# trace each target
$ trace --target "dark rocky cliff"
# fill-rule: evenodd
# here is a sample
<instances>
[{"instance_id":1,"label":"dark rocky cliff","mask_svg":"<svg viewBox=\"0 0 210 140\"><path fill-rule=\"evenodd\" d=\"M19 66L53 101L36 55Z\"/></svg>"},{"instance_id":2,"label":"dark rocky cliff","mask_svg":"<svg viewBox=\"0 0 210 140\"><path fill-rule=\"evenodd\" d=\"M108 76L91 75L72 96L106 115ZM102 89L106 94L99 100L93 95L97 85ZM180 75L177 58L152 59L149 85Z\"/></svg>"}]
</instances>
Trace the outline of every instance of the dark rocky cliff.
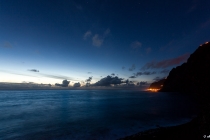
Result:
<instances>
[{"instance_id":1,"label":"dark rocky cliff","mask_svg":"<svg viewBox=\"0 0 210 140\"><path fill-rule=\"evenodd\" d=\"M197 118L196 124L198 124L194 127L198 128L200 135L203 135L210 134L210 43L206 42L205 44L199 46L197 50L192 54L191 54L186 63L182 64L182 65L172 69L169 74L161 90L159 91L174 92L182 92L186 94L193 95L198 101L200 108L200 113Z\"/></svg>"},{"instance_id":2,"label":"dark rocky cliff","mask_svg":"<svg viewBox=\"0 0 210 140\"><path fill-rule=\"evenodd\" d=\"M174 92L183 92L191 94L201 94L205 96L209 96L210 86L210 43L206 43L200 46L199 46L197 50L192 54L190 56L187 61L187 63L182 64L182 65L172 69L169 74L161 90L161 91Z\"/></svg>"}]
</instances>

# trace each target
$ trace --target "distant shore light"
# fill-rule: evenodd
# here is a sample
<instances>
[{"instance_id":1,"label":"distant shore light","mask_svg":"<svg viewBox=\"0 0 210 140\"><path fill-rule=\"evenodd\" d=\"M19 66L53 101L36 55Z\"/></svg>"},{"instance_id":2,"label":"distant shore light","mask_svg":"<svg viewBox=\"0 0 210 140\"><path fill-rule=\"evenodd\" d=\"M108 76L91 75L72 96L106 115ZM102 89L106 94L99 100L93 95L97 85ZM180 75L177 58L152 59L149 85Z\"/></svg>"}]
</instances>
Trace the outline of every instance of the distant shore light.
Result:
<instances>
[{"instance_id":1,"label":"distant shore light","mask_svg":"<svg viewBox=\"0 0 210 140\"><path fill-rule=\"evenodd\" d=\"M156 92L161 89L156 89L150 88L146 90L148 90L149 91Z\"/></svg>"}]
</instances>

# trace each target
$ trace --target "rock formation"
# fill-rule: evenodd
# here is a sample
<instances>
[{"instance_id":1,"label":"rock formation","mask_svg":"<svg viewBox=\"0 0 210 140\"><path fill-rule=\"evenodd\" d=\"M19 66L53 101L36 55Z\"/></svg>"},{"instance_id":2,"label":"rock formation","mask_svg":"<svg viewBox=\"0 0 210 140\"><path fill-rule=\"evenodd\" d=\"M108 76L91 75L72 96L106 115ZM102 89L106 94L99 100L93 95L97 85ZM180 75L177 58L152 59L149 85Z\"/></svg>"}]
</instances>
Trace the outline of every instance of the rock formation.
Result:
<instances>
[{"instance_id":1,"label":"rock formation","mask_svg":"<svg viewBox=\"0 0 210 140\"><path fill-rule=\"evenodd\" d=\"M174 92L180 92L191 95L195 96L198 100L200 107L200 113L198 116L197 126L196 127L198 128L200 135L210 134L210 43L206 42L205 44L199 46L199 48L192 54L191 54L186 63L182 64L182 65L172 69L169 74L161 90L159 91Z\"/></svg>"},{"instance_id":2,"label":"rock formation","mask_svg":"<svg viewBox=\"0 0 210 140\"><path fill-rule=\"evenodd\" d=\"M174 92L183 92L191 94L198 94L204 96L209 96L210 86L209 87L210 75L210 43L205 42L207 43L204 44L199 46L199 48L192 54L190 56L187 61L187 63L182 64L182 65L172 69L169 74L161 90L161 91Z\"/></svg>"}]
</instances>

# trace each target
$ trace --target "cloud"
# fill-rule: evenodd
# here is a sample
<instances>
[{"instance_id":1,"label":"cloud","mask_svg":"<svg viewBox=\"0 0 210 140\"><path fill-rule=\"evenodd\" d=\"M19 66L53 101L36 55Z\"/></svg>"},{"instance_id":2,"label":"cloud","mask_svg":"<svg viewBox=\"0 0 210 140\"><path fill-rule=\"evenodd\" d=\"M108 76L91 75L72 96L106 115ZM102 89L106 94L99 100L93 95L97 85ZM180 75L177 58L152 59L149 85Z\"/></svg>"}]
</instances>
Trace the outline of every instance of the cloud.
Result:
<instances>
[{"instance_id":1,"label":"cloud","mask_svg":"<svg viewBox=\"0 0 210 140\"><path fill-rule=\"evenodd\" d=\"M129 71L132 71L136 69L135 65L134 63L131 67L130 69L129 67Z\"/></svg>"},{"instance_id":2,"label":"cloud","mask_svg":"<svg viewBox=\"0 0 210 140\"><path fill-rule=\"evenodd\" d=\"M135 76L131 76L128 78L138 78Z\"/></svg>"},{"instance_id":3,"label":"cloud","mask_svg":"<svg viewBox=\"0 0 210 140\"><path fill-rule=\"evenodd\" d=\"M134 73L134 74L136 77L139 76L143 75L143 72L136 72L138 73Z\"/></svg>"},{"instance_id":4,"label":"cloud","mask_svg":"<svg viewBox=\"0 0 210 140\"><path fill-rule=\"evenodd\" d=\"M158 81L162 78L159 77L156 77L152 80L157 81Z\"/></svg>"},{"instance_id":5,"label":"cloud","mask_svg":"<svg viewBox=\"0 0 210 140\"><path fill-rule=\"evenodd\" d=\"M36 77L44 77L56 79L62 79L60 80L66 79L70 80L79 81L70 77L59 75L43 74L45 73L36 72L32 75L27 74L23 74L19 72L5 71L7 70L0 70L2 72L8 73L12 74L25 76Z\"/></svg>"},{"instance_id":6,"label":"cloud","mask_svg":"<svg viewBox=\"0 0 210 140\"><path fill-rule=\"evenodd\" d=\"M110 29L107 29L104 33L104 37L105 37L110 33Z\"/></svg>"},{"instance_id":7,"label":"cloud","mask_svg":"<svg viewBox=\"0 0 210 140\"><path fill-rule=\"evenodd\" d=\"M208 20L201 24L201 29L205 29L209 27L210 25L210 19L208 19Z\"/></svg>"},{"instance_id":8,"label":"cloud","mask_svg":"<svg viewBox=\"0 0 210 140\"><path fill-rule=\"evenodd\" d=\"M108 29L102 34L104 35L95 34L92 38L92 42L93 46L99 47L103 44L104 40L110 32L110 29Z\"/></svg>"},{"instance_id":9,"label":"cloud","mask_svg":"<svg viewBox=\"0 0 210 140\"><path fill-rule=\"evenodd\" d=\"M122 69L124 70L125 68L123 65Z\"/></svg>"},{"instance_id":10,"label":"cloud","mask_svg":"<svg viewBox=\"0 0 210 140\"><path fill-rule=\"evenodd\" d=\"M84 34L83 39L85 40L91 36L92 35L91 31L88 31Z\"/></svg>"},{"instance_id":11,"label":"cloud","mask_svg":"<svg viewBox=\"0 0 210 140\"><path fill-rule=\"evenodd\" d=\"M44 77L58 79L65 79L77 81L78 80L74 80L73 78L65 76L59 75L54 75L41 73L36 73L39 75L43 76Z\"/></svg>"},{"instance_id":12,"label":"cloud","mask_svg":"<svg viewBox=\"0 0 210 140\"><path fill-rule=\"evenodd\" d=\"M142 82L138 82L137 85L138 86L144 86L148 84L147 81L140 81Z\"/></svg>"},{"instance_id":13,"label":"cloud","mask_svg":"<svg viewBox=\"0 0 210 140\"><path fill-rule=\"evenodd\" d=\"M144 75L144 72L137 72L137 73L133 75L138 76Z\"/></svg>"},{"instance_id":14,"label":"cloud","mask_svg":"<svg viewBox=\"0 0 210 140\"><path fill-rule=\"evenodd\" d=\"M113 73L110 75L115 76L115 74Z\"/></svg>"},{"instance_id":15,"label":"cloud","mask_svg":"<svg viewBox=\"0 0 210 140\"><path fill-rule=\"evenodd\" d=\"M86 86L90 86L90 83L92 79L92 77L89 77L89 78L85 80L86 84Z\"/></svg>"},{"instance_id":16,"label":"cloud","mask_svg":"<svg viewBox=\"0 0 210 140\"><path fill-rule=\"evenodd\" d=\"M97 47L100 47L103 43L104 39L103 41L103 38L99 38L99 36L100 35L96 34L95 35L92 39L92 44Z\"/></svg>"},{"instance_id":17,"label":"cloud","mask_svg":"<svg viewBox=\"0 0 210 140\"><path fill-rule=\"evenodd\" d=\"M68 87L68 86L70 82L71 81L63 80L62 84L60 84L56 83L55 86Z\"/></svg>"},{"instance_id":18,"label":"cloud","mask_svg":"<svg viewBox=\"0 0 210 140\"><path fill-rule=\"evenodd\" d=\"M10 42L6 41L5 43L4 41L3 47L6 48L13 48L13 47Z\"/></svg>"},{"instance_id":19,"label":"cloud","mask_svg":"<svg viewBox=\"0 0 210 140\"><path fill-rule=\"evenodd\" d=\"M154 71L153 72L145 71L143 72L138 72L133 74L135 75L128 77L131 78L137 78L138 76L147 75L152 75L158 73Z\"/></svg>"},{"instance_id":20,"label":"cloud","mask_svg":"<svg viewBox=\"0 0 210 140\"><path fill-rule=\"evenodd\" d=\"M84 81L88 82L91 82L92 78L93 77L90 77Z\"/></svg>"},{"instance_id":21,"label":"cloud","mask_svg":"<svg viewBox=\"0 0 210 140\"><path fill-rule=\"evenodd\" d=\"M138 77L136 76L148 75L152 75L157 73L155 71L151 72L147 71L143 71L145 72L140 72L134 73L134 76Z\"/></svg>"},{"instance_id":22,"label":"cloud","mask_svg":"<svg viewBox=\"0 0 210 140\"><path fill-rule=\"evenodd\" d=\"M116 76L114 77L108 75L107 77L103 78L94 84L92 85L97 86L111 86L111 84L116 85L123 83L122 79L123 81L123 78L120 78Z\"/></svg>"},{"instance_id":23,"label":"cloud","mask_svg":"<svg viewBox=\"0 0 210 140\"><path fill-rule=\"evenodd\" d=\"M38 76L24 74L10 71L4 70L0 70L0 72L3 72L11 74L25 76L36 77Z\"/></svg>"},{"instance_id":24,"label":"cloud","mask_svg":"<svg viewBox=\"0 0 210 140\"><path fill-rule=\"evenodd\" d=\"M132 49L136 49L141 48L142 44L141 42L137 41L131 43L131 47Z\"/></svg>"},{"instance_id":25,"label":"cloud","mask_svg":"<svg viewBox=\"0 0 210 140\"><path fill-rule=\"evenodd\" d=\"M134 81L130 81L127 79L128 80L121 82L126 84L122 86L131 87L135 86L136 85L132 82Z\"/></svg>"},{"instance_id":26,"label":"cloud","mask_svg":"<svg viewBox=\"0 0 210 140\"><path fill-rule=\"evenodd\" d=\"M170 70L165 69L159 72L162 73L166 74L170 72Z\"/></svg>"},{"instance_id":27,"label":"cloud","mask_svg":"<svg viewBox=\"0 0 210 140\"><path fill-rule=\"evenodd\" d=\"M147 71L143 72L143 75L152 75L157 73L154 71L152 72Z\"/></svg>"},{"instance_id":28,"label":"cloud","mask_svg":"<svg viewBox=\"0 0 210 140\"><path fill-rule=\"evenodd\" d=\"M80 87L81 85L79 82L78 83L74 83L73 87Z\"/></svg>"},{"instance_id":29,"label":"cloud","mask_svg":"<svg viewBox=\"0 0 210 140\"><path fill-rule=\"evenodd\" d=\"M40 71L35 69L31 69L27 71L35 72L39 72Z\"/></svg>"},{"instance_id":30,"label":"cloud","mask_svg":"<svg viewBox=\"0 0 210 140\"><path fill-rule=\"evenodd\" d=\"M125 82L122 82L128 84L129 82L128 78L127 80L123 81Z\"/></svg>"},{"instance_id":31,"label":"cloud","mask_svg":"<svg viewBox=\"0 0 210 140\"><path fill-rule=\"evenodd\" d=\"M93 72L88 72L88 74L91 74Z\"/></svg>"},{"instance_id":32,"label":"cloud","mask_svg":"<svg viewBox=\"0 0 210 140\"><path fill-rule=\"evenodd\" d=\"M172 66L177 65L187 60L187 58L191 55L187 54L183 54L185 55L182 55L176 58L163 60L161 61L155 62L155 61L147 63L140 69L144 70L153 69L164 68L162 69Z\"/></svg>"},{"instance_id":33,"label":"cloud","mask_svg":"<svg viewBox=\"0 0 210 140\"><path fill-rule=\"evenodd\" d=\"M127 86L132 86L132 87L136 85L132 82L134 81L129 81L127 84Z\"/></svg>"},{"instance_id":34,"label":"cloud","mask_svg":"<svg viewBox=\"0 0 210 140\"><path fill-rule=\"evenodd\" d=\"M147 48L146 49L146 53L149 54L150 53L152 49L149 47Z\"/></svg>"},{"instance_id":35,"label":"cloud","mask_svg":"<svg viewBox=\"0 0 210 140\"><path fill-rule=\"evenodd\" d=\"M14 90L23 89L47 89L51 87L51 84L39 84L31 82L27 82L23 81L22 83L12 83L4 82L0 82L0 88L1 90L16 89Z\"/></svg>"}]
</instances>

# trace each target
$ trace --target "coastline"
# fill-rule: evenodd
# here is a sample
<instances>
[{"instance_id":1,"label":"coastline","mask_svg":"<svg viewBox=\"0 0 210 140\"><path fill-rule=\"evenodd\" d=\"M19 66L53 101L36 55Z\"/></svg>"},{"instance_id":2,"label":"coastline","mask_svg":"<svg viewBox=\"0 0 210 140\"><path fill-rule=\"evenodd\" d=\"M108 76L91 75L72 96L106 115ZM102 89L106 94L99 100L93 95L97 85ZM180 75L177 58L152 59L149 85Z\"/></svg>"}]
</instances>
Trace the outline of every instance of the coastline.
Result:
<instances>
[{"instance_id":1,"label":"coastline","mask_svg":"<svg viewBox=\"0 0 210 140\"><path fill-rule=\"evenodd\" d=\"M173 140L185 139L188 140L196 140L203 139L203 136L199 130L199 117L197 117L190 121L190 122L175 126L165 127L161 127L154 129L152 129L140 132L133 135L127 136L123 138L118 139L121 140L140 140L138 139L144 140L153 139L170 140L168 139Z\"/></svg>"},{"instance_id":2,"label":"coastline","mask_svg":"<svg viewBox=\"0 0 210 140\"><path fill-rule=\"evenodd\" d=\"M120 140L140 140L138 139L145 140L151 139L172 140L181 140L179 139L188 140L193 140L210 139L209 136L210 138L210 104L208 101L209 97L203 97L198 99L200 111L197 117L186 123L179 125L167 127L161 127L140 132L133 135L127 136L123 138L118 139ZM203 137L206 136L205 138ZM208 135L208 139L207 137Z\"/></svg>"}]
</instances>

